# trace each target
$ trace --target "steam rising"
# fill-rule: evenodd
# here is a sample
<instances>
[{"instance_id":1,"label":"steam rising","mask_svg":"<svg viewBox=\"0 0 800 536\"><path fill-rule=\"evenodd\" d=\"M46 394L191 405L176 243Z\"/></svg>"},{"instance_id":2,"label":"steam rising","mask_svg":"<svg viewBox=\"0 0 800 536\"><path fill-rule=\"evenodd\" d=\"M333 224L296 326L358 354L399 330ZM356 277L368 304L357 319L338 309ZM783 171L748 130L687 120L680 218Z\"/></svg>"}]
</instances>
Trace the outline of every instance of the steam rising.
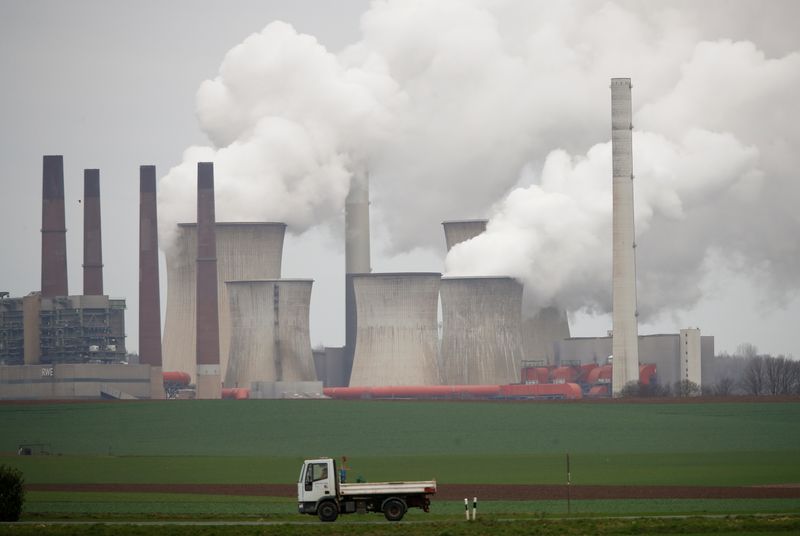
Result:
<instances>
[{"instance_id":1,"label":"steam rising","mask_svg":"<svg viewBox=\"0 0 800 536\"><path fill-rule=\"evenodd\" d=\"M627 2L376 1L362 19L362 38L336 55L285 23L275 21L228 52L216 78L202 83L197 96L198 116L213 146L191 148L160 183L162 238L167 239L176 222L194 220L195 162L215 161L218 219L286 221L294 233L339 218L353 170L364 163L370 168L373 216L389 231L392 253L420 246L443 248L439 221L490 216L487 233L452 249L445 263L450 274L511 274L523 280L533 306L555 305L572 310L606 311L610 308L611 224L610 77L631 77L634 85L634 158L639 304L643 317L692 305L699 297L699 285L711 259L723 259L731 268L753 273L768 291L785 298L800 287L800 223L795 206L800 196L796 88L800 86L800 52L784 48L770 57L757 42L730 40L706 3L682 4L682 10ZM761 36L774 50L779 39L770 31ZM798 11L789 2L773 9ZM745 11L744 3L726 7Z\"/></svg>"}]
</instances>

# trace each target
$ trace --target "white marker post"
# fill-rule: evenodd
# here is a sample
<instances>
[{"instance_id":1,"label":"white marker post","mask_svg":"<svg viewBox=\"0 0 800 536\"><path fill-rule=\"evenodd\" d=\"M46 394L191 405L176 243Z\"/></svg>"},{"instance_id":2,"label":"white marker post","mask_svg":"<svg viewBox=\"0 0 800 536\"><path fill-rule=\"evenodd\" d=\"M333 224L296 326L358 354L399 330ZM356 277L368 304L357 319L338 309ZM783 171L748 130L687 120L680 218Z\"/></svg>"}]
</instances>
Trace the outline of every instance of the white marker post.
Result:
<instances>
[{"instance_id":1,"label":"white marker post","mask_svg":"<svg viewBox=\"0 0 800 536\"><path fill-rule=\"evenodd\" d=\"M477 497L475 497L474 496L473 501L472 519L473 521L476 519L477 507Z\"/></svg>"},{"instance_id":2,"label":"white marker post","mask_svg":"<svg viewBox=\"0 0 800 536\"><path fill-rule=\"evenodd\" d=\"M469 507L468 498L464 498L465 513L465 517L468 522L470 520Z\"/></svg>"}]
</instances>

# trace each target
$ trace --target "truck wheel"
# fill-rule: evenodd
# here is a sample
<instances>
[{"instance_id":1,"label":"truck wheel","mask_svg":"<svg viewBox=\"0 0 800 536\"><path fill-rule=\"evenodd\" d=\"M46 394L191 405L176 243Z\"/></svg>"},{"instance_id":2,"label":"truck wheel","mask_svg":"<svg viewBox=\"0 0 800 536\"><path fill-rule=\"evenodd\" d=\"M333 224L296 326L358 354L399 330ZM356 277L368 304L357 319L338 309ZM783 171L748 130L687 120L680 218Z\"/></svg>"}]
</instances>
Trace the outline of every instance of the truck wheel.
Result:
<instances>
[{"instance_id":1,"label":"truck wheel","mask_svg":"<svg viewBox=\"0 0 800 536\"><path fill-rule=\"evenodd\" d=\"M388 521L400 521L403 517L406 511L406 506L401 500L392 498L386 501L383 506L383 513Z\"/></svg>"},{"instance_id":2,"label":"truck wheel","mask_svg":"<svg viewBox=\"0 0 800 536\"><path fill-rule=\"evenodd\" d=\"M319 505L318 510L318 515L321 521L326 522L332 522L336 520L338 516L338 509L335 503L331 501L326 501Z\"/></svg>"}]
</instances>

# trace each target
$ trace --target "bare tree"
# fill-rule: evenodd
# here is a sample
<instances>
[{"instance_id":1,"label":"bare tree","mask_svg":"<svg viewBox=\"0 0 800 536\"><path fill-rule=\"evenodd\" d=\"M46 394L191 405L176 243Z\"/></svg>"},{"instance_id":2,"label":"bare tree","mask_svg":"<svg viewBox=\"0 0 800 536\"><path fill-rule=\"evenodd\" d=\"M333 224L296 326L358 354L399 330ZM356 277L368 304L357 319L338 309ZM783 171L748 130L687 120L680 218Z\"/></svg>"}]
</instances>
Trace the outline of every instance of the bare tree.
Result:
<instances>
[{"instance_id":1,"label":"bare tree","mask_svg":"<svg viewBox=\"0 0 800 536\"><path fill-rule=\"evenodd\" d=\"M685 379L675 383L673 390L676 396L681 397L688 397L697 396L701 394L701 390L698 384L687 379Z\"/></svg>"},{"instance_id":2,"label":"bare tree","mask_svg":"<svg viewBox=\"0 0 800 536\"><path fill-rule=\"evenodd\" d=\"M756 356L749 359L749 360L742 379L742 386L746 393L752 395L759 396L764 393L765 376L764 367L764 360L761 356Z\"/></svg>"},{"instance_id":3,"label":"bare tree","mask_svg":"<svg viewBox=\"0 0 800 536\"><path fill-rule=\"evenodd\" d=\"M712 396L730 396L734 394L736 386L736 381L732 378L728 376L724 376L711 386L708 393Z\"/></svg>"}]
</instances>

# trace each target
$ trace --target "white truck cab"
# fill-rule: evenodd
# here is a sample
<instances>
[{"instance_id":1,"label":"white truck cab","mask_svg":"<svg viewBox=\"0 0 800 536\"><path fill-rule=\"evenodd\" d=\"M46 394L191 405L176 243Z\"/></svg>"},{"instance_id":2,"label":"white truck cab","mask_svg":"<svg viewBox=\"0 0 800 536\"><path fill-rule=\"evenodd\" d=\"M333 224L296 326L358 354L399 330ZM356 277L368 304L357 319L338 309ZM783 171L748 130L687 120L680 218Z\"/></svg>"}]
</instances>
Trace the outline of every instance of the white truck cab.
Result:
<instances>
[{"instance_id":1,"label":"white truck cab","mask_svg":"<svg viewBox=\"0 0 800 536\"><path fill-rule=\"evenodd\" d=\"M376 512L383 512L387 520L400 522L409 507L417 507L428 513L430 504L430 496L436 492L436 481L365 483L344 484L340 482L335 459L330 458L307 459L302 466L298 482L298 508L300 513L319 516L320 520L328 522L335 521L340 514Z\"/></svg>"}]
</instances>

